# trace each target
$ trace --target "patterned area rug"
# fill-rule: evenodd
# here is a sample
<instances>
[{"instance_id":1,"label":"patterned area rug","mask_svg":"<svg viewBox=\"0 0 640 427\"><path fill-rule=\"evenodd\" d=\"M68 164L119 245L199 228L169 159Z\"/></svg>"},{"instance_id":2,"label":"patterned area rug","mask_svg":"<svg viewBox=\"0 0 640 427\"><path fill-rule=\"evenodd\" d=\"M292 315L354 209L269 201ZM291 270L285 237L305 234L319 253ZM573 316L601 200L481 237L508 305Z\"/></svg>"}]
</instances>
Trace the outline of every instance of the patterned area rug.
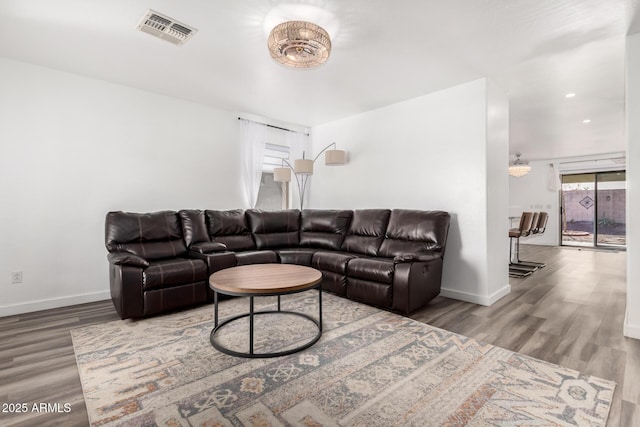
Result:
<instances>
[{"instance_id":1,"label":"patterned area rug","mask_svg":"<svg viewBox=\"0 0 640 427\"><path fill-rule=\"evenodd\" d=\"M93 426L405 426L605 426L615 384L423 324L404 317L323 293L323 337L308 350L288 356L268 359L237 358L219 353L210 344L209 335L213 325L213 306L137 321L118 321L72 330L72 337L90 421ZM256 351L272 351L296 345L314 335L313 324L296 316L264 314L256 319ZM308 292L282 297L282 308L317 315L317 292ZM220 338L227 345L245 352L248 346L247 324L240 320L232 323ZM248 299L234 299L221 302L221 318L248 311ZM275 298L256 298L256 306L273 309Z\"/></svg>"}]
</instances>

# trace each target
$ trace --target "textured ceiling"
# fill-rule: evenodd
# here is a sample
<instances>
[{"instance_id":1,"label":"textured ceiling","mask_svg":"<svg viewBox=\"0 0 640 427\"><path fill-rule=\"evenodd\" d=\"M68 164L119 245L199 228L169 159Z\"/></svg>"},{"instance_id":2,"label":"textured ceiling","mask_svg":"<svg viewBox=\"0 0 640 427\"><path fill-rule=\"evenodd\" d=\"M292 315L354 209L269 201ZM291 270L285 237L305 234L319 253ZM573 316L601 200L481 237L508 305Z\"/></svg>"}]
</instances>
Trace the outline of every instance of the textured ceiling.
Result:
<instances>
[{"instance_id":1,"label":"textured ceiling","mask_svg":"<svg viewBox=\"0 0 640 427\"><path fill-rule=\"evenodd\" d=\"M306 1L246 0L222 1L200 0L171 1L91 0L1 0L0 5L0 56L11 58L203 103L214 107L263 115L279 121L309 126L327 122L484 77L490 77L510 95L510 153L521 152L526 160L624 151L624 46L626 33L639 31L638 0L395 0L310 0ZM269 28L286 19L309 19L325 27L332 36L333 52L326 64L314 70L289 70L272 61L265 46ZM186 45L177 47L136 30L137 23L148 7L200 30ZM564 98L569 91L577 94L573 99Z\"/></svg>"}]
</instances>

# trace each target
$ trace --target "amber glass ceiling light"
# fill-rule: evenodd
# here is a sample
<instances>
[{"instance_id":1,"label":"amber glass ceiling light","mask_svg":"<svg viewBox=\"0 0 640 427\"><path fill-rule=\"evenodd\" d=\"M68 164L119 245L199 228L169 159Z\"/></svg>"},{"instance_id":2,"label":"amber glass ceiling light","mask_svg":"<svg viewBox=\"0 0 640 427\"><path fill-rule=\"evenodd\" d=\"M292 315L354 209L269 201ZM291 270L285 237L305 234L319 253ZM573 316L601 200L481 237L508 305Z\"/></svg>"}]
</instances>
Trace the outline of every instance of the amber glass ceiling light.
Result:
<instances>
[{"instance_id":1,"label":"amber glass ceiling light","mask_svg":"<svg viewBox=\"0 0 640 427\"><path fill-rule=\"evenodd\" d=\"M273 28L268 38L268 46L271 56L278 62L284 65L295 68L308 68L317 66L323 63L328 59L331 49L331 43L329 35L324 29L315 24L304 21L289 21L280 24Z\"/></svg>"}]
</instances>

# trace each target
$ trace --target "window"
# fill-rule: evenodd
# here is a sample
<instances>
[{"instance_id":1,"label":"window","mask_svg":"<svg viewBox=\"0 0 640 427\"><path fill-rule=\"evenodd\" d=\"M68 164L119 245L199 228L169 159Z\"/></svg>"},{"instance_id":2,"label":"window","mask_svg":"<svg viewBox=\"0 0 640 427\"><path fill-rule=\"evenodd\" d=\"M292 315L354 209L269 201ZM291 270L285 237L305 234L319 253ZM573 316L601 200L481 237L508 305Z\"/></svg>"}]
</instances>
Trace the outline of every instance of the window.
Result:
<instances>
[{"instance_id":1,"label":"window","mask_svg":"<svg viewBox=\"0 0 640 427\"><path fill-rule=\"evenodd\" d=\"M290 205L289 188L289 183L274 182L273 169L282 165L282 159L289 160L290 148L283 144L267 143L266 145L261 183L256 204L256 209L271 210L287 209ZM271 136L273 133L271 132L267 135ZM276 139L274 142L281 142Z\"/></svg>"},{"instance_id":2,"label":"window","mask_svg":"<svg viewBox=\"0 0 640 427\"><path fill-rule=\"evenodd\" d=\"M275 210L286 209L288 204L287 189L288 183L275 182L273 172L263 172L256 207L257 209L268 210Z\"/></svg>"}]
</instances>

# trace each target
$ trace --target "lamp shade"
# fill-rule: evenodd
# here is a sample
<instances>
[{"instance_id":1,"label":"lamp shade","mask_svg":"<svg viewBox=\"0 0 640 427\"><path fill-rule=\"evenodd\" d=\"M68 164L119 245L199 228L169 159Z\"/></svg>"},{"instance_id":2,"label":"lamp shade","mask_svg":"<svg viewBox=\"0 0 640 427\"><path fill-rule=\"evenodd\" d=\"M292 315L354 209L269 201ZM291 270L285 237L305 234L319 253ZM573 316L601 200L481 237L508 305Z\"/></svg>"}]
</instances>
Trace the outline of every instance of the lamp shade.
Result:
<instances>
[{"instance_id":1,"label":"lamp shade","mask_svg":"<svg viewBox=\"0 0 640 427\"><path fill-rule=\"evenodd\" d=\"M291 180L291 169L287 167L278 167L274 168L274 181L277 182L290 182Z\"/></svg>"},{"instance_id":2,"label":"lamp shade","mask_svg":"<svg viewBox=\"0 0 640 427\"><path fill-rule=\"evenodd\" d=\"M342 165L346 163L346 152L342 150L327 150L325 153L325 165Z\"/></svg>"},{"instance_id":3,"label":"lamp shade","mask_svg":"<svg viewBox=\"0 0 640 427\"><path fill-rule=\"evenodd\" d=\"M313 174L313 160L307 159L296 159L294 162L294 170L296 174L306 174L308 175Z\"/></svg>"}]
</instances>

